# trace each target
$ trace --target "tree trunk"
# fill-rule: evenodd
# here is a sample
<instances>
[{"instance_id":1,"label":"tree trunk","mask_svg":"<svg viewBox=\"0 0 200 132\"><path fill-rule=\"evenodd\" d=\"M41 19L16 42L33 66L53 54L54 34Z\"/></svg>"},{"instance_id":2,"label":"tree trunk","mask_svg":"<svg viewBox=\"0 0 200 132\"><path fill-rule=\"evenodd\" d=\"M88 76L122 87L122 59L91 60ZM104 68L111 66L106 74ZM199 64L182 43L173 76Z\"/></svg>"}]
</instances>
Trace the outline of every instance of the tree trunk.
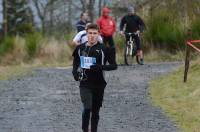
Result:
<instances>
[{"instance_id":1,"label":"tree trunk","mask_svg":"<svg viewBox=\"0 0 200 132\"><path fill-rule=\"evenodd\" d=\"M106 6L106 0L103 0L103 6Z\"/></svg>"},{"instance_id":2,"label":"tree trunk","mask_svg":"<svg viewBox=\"0 0 200 132\"><path fill-rule=\"evenodd\" d=\"M41 26L42 26L41 29L42 29L42 32L44 34L45 31L45 27L44 26L45 26L45 22L44 22L44 13L45 11L43 12L41 11L42 9L41 10L39 5L39 1L38 0L34 0L32 1L36 9L37 12L37 14L41 22ZM45 10L45 9L44 9Z\"/></svg>"},{"instance_id":3,"label":"tree trunk","mask_svg":"<svg viewBox=\"0 0 200 132\"><path fill-rule=\"evenodd\" d=\"M54 26L53 21L53 17L54 11L53 0L51 0L49 6L49 11L50 9L49 13L50 12L49 16L50 14L50 23L49 30L50 28L49 33L52 34L53 30L53 24Z\"/></svg>"},{"instance_id":4,"label":"tree trunk","mask_svg":"<svg viewBox=\"0 0 200 132\"><path fill-rule=\"evenodd\" d=\"M85 12L86 10L86 4L87 4L86 0L80 0L82 7L82 12Z\"/></svg>"},{"instance_id":5,"label":"tree trunk","mask_svg":"<svg viewBox=\"0 0 200 132\"><path fill-rule=\"evenodd\" d=\"M8 31L7 22L7 5L6 7L7 3L7 0L3 0L3 33L5 38L7 35L7 29Z\"/></svg>"},{"instance_id":6,"label":"tree trunk","mask_svg":"<svg viewBox=\"0 0 200 132\"><path fill-rule=\"evenodd\" d=\"M72 3L72 0L68 0L68 22L69 30L71 30L72 26L72 5L71 7Z\"/></svg>"},{"instance_id":7,"label":"tree trunk","mask_svg":"<svg viewBox=\"0 0 200 132\"><path fill-rule=\"evenodd\" d=\"M99 10L98 15L100 18L101 14L102 4L102 0L99 0L99 4L98 7L99 5Z\"/></svg>"},{"instance_id":8,"label":"tree trunk","mask_svg":"<svg viewBox=\"0 0 200 132\"><path fill-rule=\"evenodd\" d=\"M89 0L88 8L88 12L90 19L91 22L95 21L94 20L94 8L95 0Z\"/></svg>"}]
</instances>

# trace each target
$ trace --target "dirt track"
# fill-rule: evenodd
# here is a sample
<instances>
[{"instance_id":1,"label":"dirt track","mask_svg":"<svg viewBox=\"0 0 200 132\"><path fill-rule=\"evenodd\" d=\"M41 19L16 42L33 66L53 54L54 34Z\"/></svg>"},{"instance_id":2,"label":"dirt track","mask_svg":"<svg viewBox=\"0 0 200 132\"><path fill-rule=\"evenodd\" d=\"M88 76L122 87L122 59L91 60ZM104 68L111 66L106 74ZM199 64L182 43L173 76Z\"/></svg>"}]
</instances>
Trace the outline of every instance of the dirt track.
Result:
<instances>
[{"instance_id":1,"label":"dirt track","mask_svg":"<svg viewBox=\"0 0 200 132\"><path fill-rule=\"evenodd\" d=\"M82 106L80 101L78 84L73 79L71 75L71 69L50 68L52 69L37 69L31 74L23 77L19 77L6 81L0 81L0 132L81 132L81 114ZM143 66L136 65L130 66L119 66L117 71L106 72L106 79L108 82L105 92L105 96L103 105L100 114L99 132L177 132L178 130L173 122L166 117L160 109L151 105L148 96L148 81L155 77L169 72L176 68L181 63L163 63L161 64L147 64Z\"/></svg>"}]
</instances>

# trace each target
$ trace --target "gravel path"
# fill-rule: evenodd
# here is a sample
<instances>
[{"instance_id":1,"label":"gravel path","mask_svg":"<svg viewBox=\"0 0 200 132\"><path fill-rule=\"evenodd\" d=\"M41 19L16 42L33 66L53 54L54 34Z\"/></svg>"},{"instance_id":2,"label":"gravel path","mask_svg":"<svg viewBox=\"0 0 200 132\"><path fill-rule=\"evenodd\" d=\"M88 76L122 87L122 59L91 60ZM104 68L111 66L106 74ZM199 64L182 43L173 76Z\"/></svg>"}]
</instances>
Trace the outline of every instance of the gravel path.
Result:
<instances>
[{"instance_id":1,"label":"gravel path","mask_svg":"<svg viewBox=\"0 0 200 132\"><path fill-rule=\"evenodd\" d=\"M22 77L18 77L7 81L0 81L0 132L81 132L81 114L82 106L80 101L78 83L73 80L71 73L71 69L51 68L46 69L37 69L31 74ZM177 132L178 130L174 122L167 118L160 109L151 105L148 96L148 82L149 80L162 74L165 74L177 68L181 63L163 63L161 64L148 64L141 66L137 65L129 66L119 66L117 71L106 72L106 79L108 82L105 92L103 107L100 112L99 132Z\"/></svg>"}]
</instances>

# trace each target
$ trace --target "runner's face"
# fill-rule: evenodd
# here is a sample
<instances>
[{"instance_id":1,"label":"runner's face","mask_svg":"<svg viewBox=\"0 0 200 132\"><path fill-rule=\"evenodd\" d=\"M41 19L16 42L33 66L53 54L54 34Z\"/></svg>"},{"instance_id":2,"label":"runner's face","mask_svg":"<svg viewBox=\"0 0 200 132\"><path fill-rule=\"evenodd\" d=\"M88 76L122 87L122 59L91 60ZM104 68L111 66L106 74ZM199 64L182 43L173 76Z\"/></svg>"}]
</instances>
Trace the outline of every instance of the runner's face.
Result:
<instances>
[{"instance_id":1,"label":"runner's face","mask_svg":"<svg viewBox=\"0 0 200 132\"><path fill-rule=\"evenodd\" d=\"M105 12L103 15L104 17L108 17L109 16L109 12Z\"/></svg>"},{"instance_id":2,"label":"runner's face","mask_svg":"<svg viewBox=\"0 0 200 132\"><path fill-rule=\"evenodd\" d=\"M86 20L88 20L88 14L86 13L83 14L83 19Z\"/></svg>"},{"instance_id":3,"label":"runner's face","mask_svg":"<svg viewBox=\"0 0 200 132\"><path fill-rule=\"evenodd\" d=\"M95 44L97 42L99 33L98 30L94 29L88 29L87 33L88 39L88 43L93 44Z\"/></svg>"}]
</instances>

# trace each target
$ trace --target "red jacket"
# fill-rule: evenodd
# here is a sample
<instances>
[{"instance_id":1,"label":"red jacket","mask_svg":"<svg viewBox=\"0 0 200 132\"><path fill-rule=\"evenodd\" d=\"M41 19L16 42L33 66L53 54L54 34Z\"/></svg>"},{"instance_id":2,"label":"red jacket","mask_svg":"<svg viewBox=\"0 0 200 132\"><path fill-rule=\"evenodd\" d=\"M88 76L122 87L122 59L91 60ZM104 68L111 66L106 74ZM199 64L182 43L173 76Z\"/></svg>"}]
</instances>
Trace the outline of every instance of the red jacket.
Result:
<instances>
[{"instance_id":1,"label":"red jacket","mask_svg":"<svg viewBox=\"0 0 200 132\"><path fill-rule=\"evenodd\" d=\"M101 35L106 36L112 36L113 34L116 30L116 24L112 17L108 16L107 17L103 16L102 16L97 20L97 24L99 25Z\"/></svg>"}]
</instances>

